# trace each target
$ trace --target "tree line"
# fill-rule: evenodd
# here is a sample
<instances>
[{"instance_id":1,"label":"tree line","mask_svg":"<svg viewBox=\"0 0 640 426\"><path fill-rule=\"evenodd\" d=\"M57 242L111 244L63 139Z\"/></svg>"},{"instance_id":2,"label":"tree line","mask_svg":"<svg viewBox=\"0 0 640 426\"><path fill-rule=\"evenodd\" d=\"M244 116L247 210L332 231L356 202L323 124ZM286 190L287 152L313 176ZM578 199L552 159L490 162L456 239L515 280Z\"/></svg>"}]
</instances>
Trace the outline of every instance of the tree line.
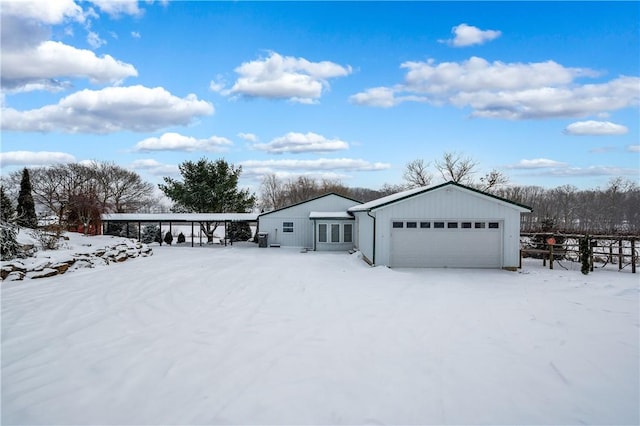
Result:
<instances>
[{"instance_id":1,"label":"tree line","mask_svg":"<svg viewBox=\"0 0 640 426\"><path fill-rule=\"evenodd\" d=\"M165 177L157 187L173 202L172 212L235 212L268 211L281 208L332 192L365 202L411 188L431 185L434 179L457 182L516 202L533 208L533 213L522 215L522 232L556 231L605 234L640 234L640 190L637 183L620 178L612 179L606 188L581 190L569 184L550 189L537 186L509 186L507 177L500 171L494 170L486 174L478 174L478 162L456 152L443 154L442 158L433 162L433 171L429 170L431 164L421 159L412 160L405 167L402 184L384 184L378 189L348 187L336 179L319 179L304 175L290 178L281 178L274 174L267 174L263 178L257 195L237 186L243 169L220 159L213 161L204 158L179 164L180 178ZM55 217L59 225L98 225L100 215L106 213L147 212L159 203L154 194L155 185L146 182L136 173L109 162L95 162L73 163L34 168L17 171L4 178L2 184L3 208L13 200L26 200L26 193L31 194L41 213ZM213 229L206 227L206 235L212 235ZM18 213L17 218L25 219L24 213Z\"/></svg>"}]
</instances>

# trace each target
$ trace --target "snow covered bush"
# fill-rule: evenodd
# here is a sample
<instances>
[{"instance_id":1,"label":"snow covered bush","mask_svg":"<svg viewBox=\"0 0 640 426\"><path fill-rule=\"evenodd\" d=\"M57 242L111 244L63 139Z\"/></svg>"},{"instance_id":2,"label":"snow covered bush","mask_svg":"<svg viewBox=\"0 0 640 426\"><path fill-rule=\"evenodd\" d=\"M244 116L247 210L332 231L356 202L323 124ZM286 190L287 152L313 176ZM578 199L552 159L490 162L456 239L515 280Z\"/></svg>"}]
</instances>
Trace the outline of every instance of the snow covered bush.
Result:
<instances>
[{"instance_id":1,"label":"snow covered bush","mask_svg":"<svg viewBox=\"0 0 640 426\"><path fill-rule=\"evenodd\" d=\"M160 242L161 240L160 228L156 225L145 225L142 231L141 242L147 244L154 242Z\"/></svg>"},{"instance_id":2,"label":"snow covered bush","mask_svg":"<svg viewBox=\"0 0 640 426\"><path fill-rule=\"evenodd\" d=\"M14 258L19 254L20 248L17 242L17 228L13 225L3 221L0 224L0 256L1 260L9 260Z\"/></svg>"},{"instance_id":3,"label":"snow covered bush","mask_svg":"<svg viewBox=\"0 0 640 426\"><path fill-rule=\"evenodd\" d=\"M59 228L52 230L38 229L34 229L30 231L30 235L37 240L43 250L56 250L60 247L61 231Z\"/></svg>"}]
</instances>

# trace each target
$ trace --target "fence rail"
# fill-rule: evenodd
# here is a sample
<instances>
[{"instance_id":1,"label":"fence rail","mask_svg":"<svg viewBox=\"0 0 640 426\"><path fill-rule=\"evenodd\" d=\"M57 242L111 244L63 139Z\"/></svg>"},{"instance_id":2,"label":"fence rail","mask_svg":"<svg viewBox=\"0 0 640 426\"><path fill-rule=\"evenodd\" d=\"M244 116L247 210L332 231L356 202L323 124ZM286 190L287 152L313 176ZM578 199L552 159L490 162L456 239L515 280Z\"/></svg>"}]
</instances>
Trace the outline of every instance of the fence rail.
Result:
<instances>
[{"instance_id":1,"label":"fence rail","mask_svg":"<svg viewBox=\"0 0 640 426\"><path fill-rule=\"evenodd\" d=\"M617 264L619 271L629 266L632 273L636 273L636 269L640 258L638 254L638 236L571 234L543 232L520 233L520 267L523 257L530 257L541 258L545 266L549 262L549 268L553 270L554 262L565 260L576 262L580 259L579 243L586 238L589 242L590 271L594 271L596 263L603 267L609 264Z\"/></svg>"}]
</instances>

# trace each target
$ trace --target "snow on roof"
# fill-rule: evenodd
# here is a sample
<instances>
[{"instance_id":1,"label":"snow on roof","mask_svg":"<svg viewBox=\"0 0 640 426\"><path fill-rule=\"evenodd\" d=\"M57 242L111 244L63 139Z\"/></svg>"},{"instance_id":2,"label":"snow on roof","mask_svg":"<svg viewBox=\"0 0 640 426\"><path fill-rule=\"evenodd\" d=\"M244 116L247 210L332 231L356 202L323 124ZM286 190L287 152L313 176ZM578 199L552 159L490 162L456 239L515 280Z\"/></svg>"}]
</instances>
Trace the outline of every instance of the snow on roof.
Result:
<instances>
[{"instance_id":1,"label":"snow on roof","mask_svg":"<svg viewBox=\"0 0 640 426\"><path fill-rule=\"evenodd\" d=\"M375 208L381 205L387 204L412 195L432 189L428 187L419 187L409 190L400 192L390 195L374 200L368 202L363 204L354 206L348 209L349 212L362 211L367 211L371 209Z\"/></svg>"},{"instance_id":2,"label":"snow on roof","mask_svg":"<svg viewBox=\"0 0 640 426\"><path fill-rule=\"evenodd\" d=\"M420 187L401 192L384 197L359 205L354 206L348 209L348 212L369 211L418 194L435 190L448 186L452 186L460 188L491 198L500 202L509 204L516 207L523 212L529 212L533 210L530 207L484 192L474 188L470 187L451 181L445 183L428 187Z\"/></svg>"},{"instance_id":3,"label":"snow on roof","mask_svg":"<svg viewBox=\"0 0 640 426\"><path fill-rule=\"evenodd\" d=\"M309 217L311 219L354 219L354 217L350 215L347 211L321 212L311 211Z\"/></svg>"},{"instance_id":4,"label":"snow on roof","mask_svg":"<svg viewBox=\"0 0 640 426\"><path fill-rule=\"evenodd\" d=\"M160 222L219 222L228 221L232 222L247 221L257 221L258 213L115 213L113 214L103 214L101 217L103 221Z\"/></svg>"}]
</instances>

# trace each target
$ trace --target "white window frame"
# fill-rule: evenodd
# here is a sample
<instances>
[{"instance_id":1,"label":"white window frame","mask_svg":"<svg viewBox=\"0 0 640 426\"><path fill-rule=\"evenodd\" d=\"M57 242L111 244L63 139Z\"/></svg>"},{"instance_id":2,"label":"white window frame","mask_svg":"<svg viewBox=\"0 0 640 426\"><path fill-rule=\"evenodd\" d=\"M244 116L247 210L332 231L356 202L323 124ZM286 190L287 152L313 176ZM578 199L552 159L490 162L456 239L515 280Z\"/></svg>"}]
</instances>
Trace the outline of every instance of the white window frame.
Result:
<instances>
[{"instance_id":1,"label":"white window frame","mask_svg":"<svg viewBox=\"0 0 640 426\"><path fill-rule=\"evenodd\" d=\"M285 233L293 233L294 231L294 222L286 221L288 222L283 222L282 227L282 232Z\"/></svg>"}]
</instances>

